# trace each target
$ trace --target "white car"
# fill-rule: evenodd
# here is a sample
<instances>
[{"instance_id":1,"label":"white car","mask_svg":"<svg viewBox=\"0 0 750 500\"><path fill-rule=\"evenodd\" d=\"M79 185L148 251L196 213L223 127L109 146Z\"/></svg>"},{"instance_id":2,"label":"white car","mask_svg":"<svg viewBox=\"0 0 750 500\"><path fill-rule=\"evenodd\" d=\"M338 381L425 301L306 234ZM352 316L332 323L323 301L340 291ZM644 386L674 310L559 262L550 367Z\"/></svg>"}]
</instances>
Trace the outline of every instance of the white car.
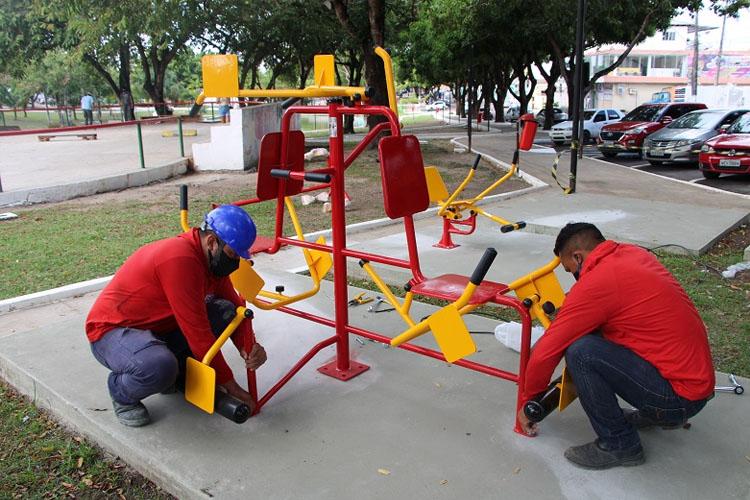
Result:
<instances>
[{"instance_id":1,"label":"white car","mask_svg":"<svg viewBox=\"0 0 750 500\"><path fill-rule=\"evenodd\" d=\"M584 110L583 139L584 144L591 141L594 138L599 136L601 128L605 125L619 121L624 115L621 111L614 109L606 108L608 109L594 109ZM569 120L554 125L549 131L549 136L556 145L561 145L571 141L573 122Z\"/></svg>"}]
</instances>

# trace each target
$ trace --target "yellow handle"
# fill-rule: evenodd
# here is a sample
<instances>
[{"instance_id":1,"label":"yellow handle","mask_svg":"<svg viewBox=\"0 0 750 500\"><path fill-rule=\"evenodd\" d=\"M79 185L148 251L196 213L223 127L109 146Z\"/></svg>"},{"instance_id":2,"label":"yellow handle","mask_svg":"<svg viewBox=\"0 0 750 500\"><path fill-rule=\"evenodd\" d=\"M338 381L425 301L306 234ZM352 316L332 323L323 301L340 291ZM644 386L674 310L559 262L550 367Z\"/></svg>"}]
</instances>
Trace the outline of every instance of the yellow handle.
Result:
<instances>
[{"instance_id":1,"label":"yellow handle","mask_svg":"<svg viewBox=\"0 0 750 500\"><path fill-rule=\"evenodd\" d=\"M202 363L209 366L215 356L229 337L233 334L236 329L245 318L245 314L246 308L242 306L238 306L236 310L236 316L217 339L202 359Z\"/></svg>"},{"instance_id":2,"label":"yellow handle","mask_svg":"<svg viewBox=\"0 0 750 500\"><path fill-rule=\"evenodd\" d=\"M387 87L389 106L396 116L398 117L398 113L395 89L393 71L392 61L387 51L379 46L375 48L375 52L383 61Z\"/></svg>"},{"instance_id":3,"label":"yellow handle","mask_svg":"<svg viewBox=\"0 0 750 500\"><path fill-rule=\"evenodd\" d=\"M190 227L188 223L188 211L186 210L180 210L180 221L181 227L184 232L188 232L190 231Z\"/></svg>"},{"instance_id":4,"label":"yellow handle","mask_svg":"<svg viewBox=\"0 0 750 500\"><path fill-rule=\"evenodd\" d=\"M559 257L554 257L549 263L542 267L516 280L507 286L511 290L515 290L520 287L531 282L539 277L547 274L553 271L560 263Z\"/></svg>"}]
</instances>

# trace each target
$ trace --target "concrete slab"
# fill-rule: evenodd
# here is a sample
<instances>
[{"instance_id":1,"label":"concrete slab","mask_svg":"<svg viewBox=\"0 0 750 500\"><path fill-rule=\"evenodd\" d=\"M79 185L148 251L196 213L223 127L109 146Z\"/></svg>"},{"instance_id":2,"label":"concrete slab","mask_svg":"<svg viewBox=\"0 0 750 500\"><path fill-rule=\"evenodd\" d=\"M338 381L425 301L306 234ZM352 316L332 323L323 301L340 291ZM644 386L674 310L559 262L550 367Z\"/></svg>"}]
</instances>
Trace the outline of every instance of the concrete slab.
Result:
<instances>
[{"instance_id":1,"label":"concrete slab","mask_svg":"<svg viewBox=\"0 0 750 500\"><path fill-rule=\"evenodd\" d=\"M540 437L530 439L512 432L516 385L368 341L351 343L354 357L372 368L346 384L319 374L315 369L334 354L328 348L297 375L257 416L240 426L192 407L178 395L154 396L146 400L155 422L142 429L125 428L114 422L105 385L106 371L92 358L82 330L85 315L80 311L61 316L57 310L54 324L0 337L0 375L62 417L72 428L96 441L181 498L245 498L250 495L265 498L486 498L511 497L560 498L747 498L750 493L750 434L744 431L744 417L750 408L749 398L720 394L694 419L691 430L642 432L648 462L640 467L599 472L577 470L561 456L565 447L590 440L594 436L579 405L545 420ZM278 313L258 312L255 331L269 353L269 361L258 374L265 389L313 343L331 334L331 330ZM475 335L481 352L471 358L515 371L519 356L497 343L491 335ZM352 323L391 335L403 327L392 313L374 315L353 307ZM304 309L330 314L332 289L326 282L321 292ZM487 319L472 318L470 329L491 331L495 324ZM305 287L302 277L276 275L291 288ZM240 360L230 347L226 352L229 363L239 373ZM77 305L85 309L92 298L88 296ZM432 308L418 305L416 316Z\"/></svg>"}]
</instances>

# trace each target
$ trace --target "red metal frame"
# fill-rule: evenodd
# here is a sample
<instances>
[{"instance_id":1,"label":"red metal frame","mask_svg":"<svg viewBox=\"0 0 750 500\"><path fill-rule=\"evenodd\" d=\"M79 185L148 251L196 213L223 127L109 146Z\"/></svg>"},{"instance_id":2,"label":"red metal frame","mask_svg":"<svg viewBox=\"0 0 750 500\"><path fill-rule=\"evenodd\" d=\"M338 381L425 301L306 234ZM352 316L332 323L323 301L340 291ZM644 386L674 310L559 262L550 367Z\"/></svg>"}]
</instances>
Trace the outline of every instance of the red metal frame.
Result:
<instances>
[{"instance_id":1,"label":"red metal frame","mask_svg":"<svg viewBox=\"0 0 750 500\"><path fill-rule=\"evenodd\" d=\"M443 233L440 241L432 246L439 248L450 249L461 246L452 242L451 234L466 235L470 235L475 231L477 214L472 212L469 218L462 220L450 220L443 216ZM456 227L461 225L469 227L465 230L461 230Z\"/></svg>"},{"instance_id":2,"label":"red metal frame","mask_svg":"<svg viewBox=\"0 0 750 500\"><path fill-rule=\"evenodd\" d=\"M257 401L256 413L304 366L321 350L331 345L336 345L336 356L334 360L319 368L320 372L341 380L348 380L367 370L369 366L350 360L349 335L353 334L389 345L391 338L349 324L348 309L347 258L355 258L410 270L413 276L409 283L413 285L430 281L421 272L412 215L403 216L407 242L409 261L347 248L344 202L345 196L344 172L358 155L382 132L387 130L394 136L401 136L396 115L388 107L356 105L347 107L332 101L328 106L292 106L282 116L282 155L281 168L285 168L288 135L292 116L296 114L326 114L329 118L329 149L328 168L314 171L330 174L331 182L304 188L302 192L329 189L331 194L332 241L330 246L285 237L281 234L284 214L284 182L279 182L274 243L267 251L274 254L283 244L332 253L334 277L334 318L327 318L286 306L278 309L282 312L333 328L334 335L316 344L278 381L258 400L256 374L248 370L248 389ZM530 352L531 318L528 310L517 298L506 295L508 289L500 287L498 292L488 301L517 310L522 322L522 335L519 373L514 373L471 361L459 360L452 364L491 376L515 382L521 387L525 379L525 372ZM387 122L379 123L346 157L344 153L343 130L343 116L351 114L376 115L387 117ZM446 360L441 352L405 342L399 348L436 359ZM236 205L246 205L262 201L258 198L233 202ZM520 389L517 394L516 409L521 408ZM523 434L517 419L514 430ZM248 346L254 342L254 337L247 340Z\"/></svg>"}]
</instances>

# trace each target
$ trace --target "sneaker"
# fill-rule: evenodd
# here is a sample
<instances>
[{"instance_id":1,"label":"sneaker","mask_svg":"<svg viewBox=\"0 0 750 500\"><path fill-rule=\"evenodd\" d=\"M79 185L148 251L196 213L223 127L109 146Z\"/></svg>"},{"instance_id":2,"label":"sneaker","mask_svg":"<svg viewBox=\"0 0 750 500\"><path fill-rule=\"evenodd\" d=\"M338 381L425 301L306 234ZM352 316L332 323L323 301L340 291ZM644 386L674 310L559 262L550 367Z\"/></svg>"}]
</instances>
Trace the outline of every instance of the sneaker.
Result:
<instances>
[{"instance_id":1,"label":"sneaker","mask_svg":"<svg viewBox=\"0 0 750 500\"><path fill-rule=\"evenodd\" d=\"M144 426L150 423L150 417L147 408L140 402L129 405L121 404L114 400L112 400L115 415L120 423L126 426L133 427L139 427Z\"/></svg>"},{"instance_id":2,"label":"sneaker","mask_svg":"<svg viewBox=\"0 0 750 500\"><path fill-rule=\"evenodd\" d=\"M563 455L570 461L581 468L599 470L606 469L617 466L636 466L644 463L645 460L642 448L640 445L629 450L606 450L601 447L598 439L593 442L583 445L568 448Z\"/></svg>"},{"instance_id":3,"label":"sneaker","mask_svg":"<svg viewBox=\"0 0 750 500\"><path fill-rule=\"evenodd\" d=\"M626 421L632 425L638 430L646 429L658 426L662 429L667 430L672 430L681 428L688 424L684 423L661 424L641 414L640 411L632 409L623 409L623 413Z\"/></svg>"}]
</instances>

